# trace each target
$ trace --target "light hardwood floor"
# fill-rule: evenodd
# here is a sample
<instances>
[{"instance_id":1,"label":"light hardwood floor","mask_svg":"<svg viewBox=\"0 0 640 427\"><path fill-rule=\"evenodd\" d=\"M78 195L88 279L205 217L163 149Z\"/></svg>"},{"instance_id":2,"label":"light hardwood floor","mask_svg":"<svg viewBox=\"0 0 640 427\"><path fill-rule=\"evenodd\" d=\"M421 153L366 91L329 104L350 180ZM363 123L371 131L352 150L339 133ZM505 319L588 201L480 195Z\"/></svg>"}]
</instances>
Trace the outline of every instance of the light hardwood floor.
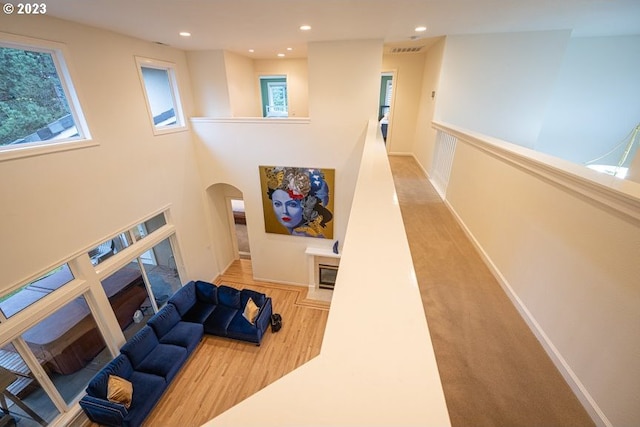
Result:
<instances>
[{"instance_id":1,"label":"light hardwood floor","mask_svg":"<svg viewBox=\"0 0 640 427\"><path fill-rule=\"evenodd\" d=\"M147 427L182 427L199 426L240 402L303 364L319 354L328 315L329 307L327 303L306 300L306 288L253 281L250 260L238 260L214 282L238 288L248 288L263 292L272 298L274 312L280 313L283 318L283 327L278 333L268 330L260 346L238 341L206 335L179 373L143 425Z\"/></svg>"}]
</instances>

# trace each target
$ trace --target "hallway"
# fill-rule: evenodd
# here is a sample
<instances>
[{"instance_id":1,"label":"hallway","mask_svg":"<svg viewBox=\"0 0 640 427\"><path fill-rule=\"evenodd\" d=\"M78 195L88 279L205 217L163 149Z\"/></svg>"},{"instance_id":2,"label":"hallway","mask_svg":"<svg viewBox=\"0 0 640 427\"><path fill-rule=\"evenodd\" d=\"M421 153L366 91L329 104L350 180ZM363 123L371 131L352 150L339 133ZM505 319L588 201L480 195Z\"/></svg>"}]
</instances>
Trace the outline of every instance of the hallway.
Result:
<instances>
[{"instance_id":1,"label":"hallway","mask_svg":"<svg viewBox=\"0 0 640 427\"><path fill-rule=\"evenodd\" d=\"M389 158L425 311L451 420L453 427L474 426L593 426L593 422L511 302L482 260L472 244L412 157L391 156Z\"/></svg>"}]
</instances>

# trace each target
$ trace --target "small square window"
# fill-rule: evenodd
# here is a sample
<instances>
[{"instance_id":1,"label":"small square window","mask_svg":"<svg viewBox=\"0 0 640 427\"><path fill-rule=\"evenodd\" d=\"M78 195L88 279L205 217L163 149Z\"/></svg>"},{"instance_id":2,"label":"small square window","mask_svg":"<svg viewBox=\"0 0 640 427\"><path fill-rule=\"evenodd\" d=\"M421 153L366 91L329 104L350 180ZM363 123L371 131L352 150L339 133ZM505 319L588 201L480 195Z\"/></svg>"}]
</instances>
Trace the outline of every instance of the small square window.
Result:
<instances>
[{"instance_id":1,"label":"small square window","mask_svg":"<svg viewBox=\"0 0 640 427\"><path fill-rule=\"evenodd\" d=\"M14 157L8 151L19 151L26 155L32 154L29 150L54 143L65 143L86 140L90 138L62 53L62 47L55 43L24 38L23 37L0 33L0 124L0 152L7 158Z\"/></svg>"},{"instance_id":2,"label":"small square window","mask_svg":"<svg viewBox=\"0 0 640 427\"><path fill-rule=\"evenodd\" d=\"M153 129L155 135L187 129L183 115L178 89L176 76L175 65L167 62L144 58L136 57L140 78L146 96L147 106Z\"/></svg>"}]
</instances>

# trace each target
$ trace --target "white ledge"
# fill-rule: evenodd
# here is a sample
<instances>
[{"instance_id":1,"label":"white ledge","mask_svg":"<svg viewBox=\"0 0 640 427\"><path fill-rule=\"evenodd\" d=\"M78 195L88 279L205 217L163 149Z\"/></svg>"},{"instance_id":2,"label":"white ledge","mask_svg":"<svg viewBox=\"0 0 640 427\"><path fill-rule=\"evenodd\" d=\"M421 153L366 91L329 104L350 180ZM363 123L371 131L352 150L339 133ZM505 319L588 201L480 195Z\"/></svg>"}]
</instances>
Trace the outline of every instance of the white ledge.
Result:
<instances>
[{"instance_id":1,"label":"white ledge","mask_svg":"<svg viewBox=\"0 0 640 427\"><path fill-rule=\"evenodd\" d=\"M306 251L305 249L305 254L314 256L318 256L330 258L341 258L341 255L339 254L334 253L331 249L321 248L311 247L307 247Z\"/></svg>"},{"instance_id":2,"label":"white ledge","mask_svg":"<svg viewBox=\"0 0 640 427\"><path fill-rule=\"evenodd\" d=\"M580 165L495 138L444 123L434 121L432 124L434 128L456 137L458 141L466 143L490 154L506 162L521 168L574 194L592 201L596 203L601 207L623 216L636 223L640 223L640 184L601 173Z\"/></svg>"},{"instance_id":3,"label":"white ledge","mask_svg":"<svg viewBox=\"0 0 640 427\"><path fill-rule=\"evenodd\" d=\"M282 124L286 125L299 124L308 124L312 121L308 117L302 118L274 118L252 117L193 117L189 120L194 123L233 123L256 124Z\"/></svg>"}]
</instances>

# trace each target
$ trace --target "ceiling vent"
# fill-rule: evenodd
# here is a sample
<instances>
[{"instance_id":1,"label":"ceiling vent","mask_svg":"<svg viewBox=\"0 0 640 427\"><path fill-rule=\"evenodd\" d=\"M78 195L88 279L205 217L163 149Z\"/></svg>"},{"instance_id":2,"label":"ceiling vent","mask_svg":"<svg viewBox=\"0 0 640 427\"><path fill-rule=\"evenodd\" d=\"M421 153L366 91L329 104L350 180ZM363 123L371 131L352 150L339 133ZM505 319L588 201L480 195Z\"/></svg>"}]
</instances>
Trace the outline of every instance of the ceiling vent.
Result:
<instances>
[{"instance_id":1,"label":"ceiling vent","mask_svg":"<svg viewBox=\"0 0 640 427\"><path fill-rule=\"evenodd\" d=\"M390 53L395 54L416 53L420 53L424 46L418 46L414 47L395 47L390 50Z\"/></svg>"}]
</instances>

